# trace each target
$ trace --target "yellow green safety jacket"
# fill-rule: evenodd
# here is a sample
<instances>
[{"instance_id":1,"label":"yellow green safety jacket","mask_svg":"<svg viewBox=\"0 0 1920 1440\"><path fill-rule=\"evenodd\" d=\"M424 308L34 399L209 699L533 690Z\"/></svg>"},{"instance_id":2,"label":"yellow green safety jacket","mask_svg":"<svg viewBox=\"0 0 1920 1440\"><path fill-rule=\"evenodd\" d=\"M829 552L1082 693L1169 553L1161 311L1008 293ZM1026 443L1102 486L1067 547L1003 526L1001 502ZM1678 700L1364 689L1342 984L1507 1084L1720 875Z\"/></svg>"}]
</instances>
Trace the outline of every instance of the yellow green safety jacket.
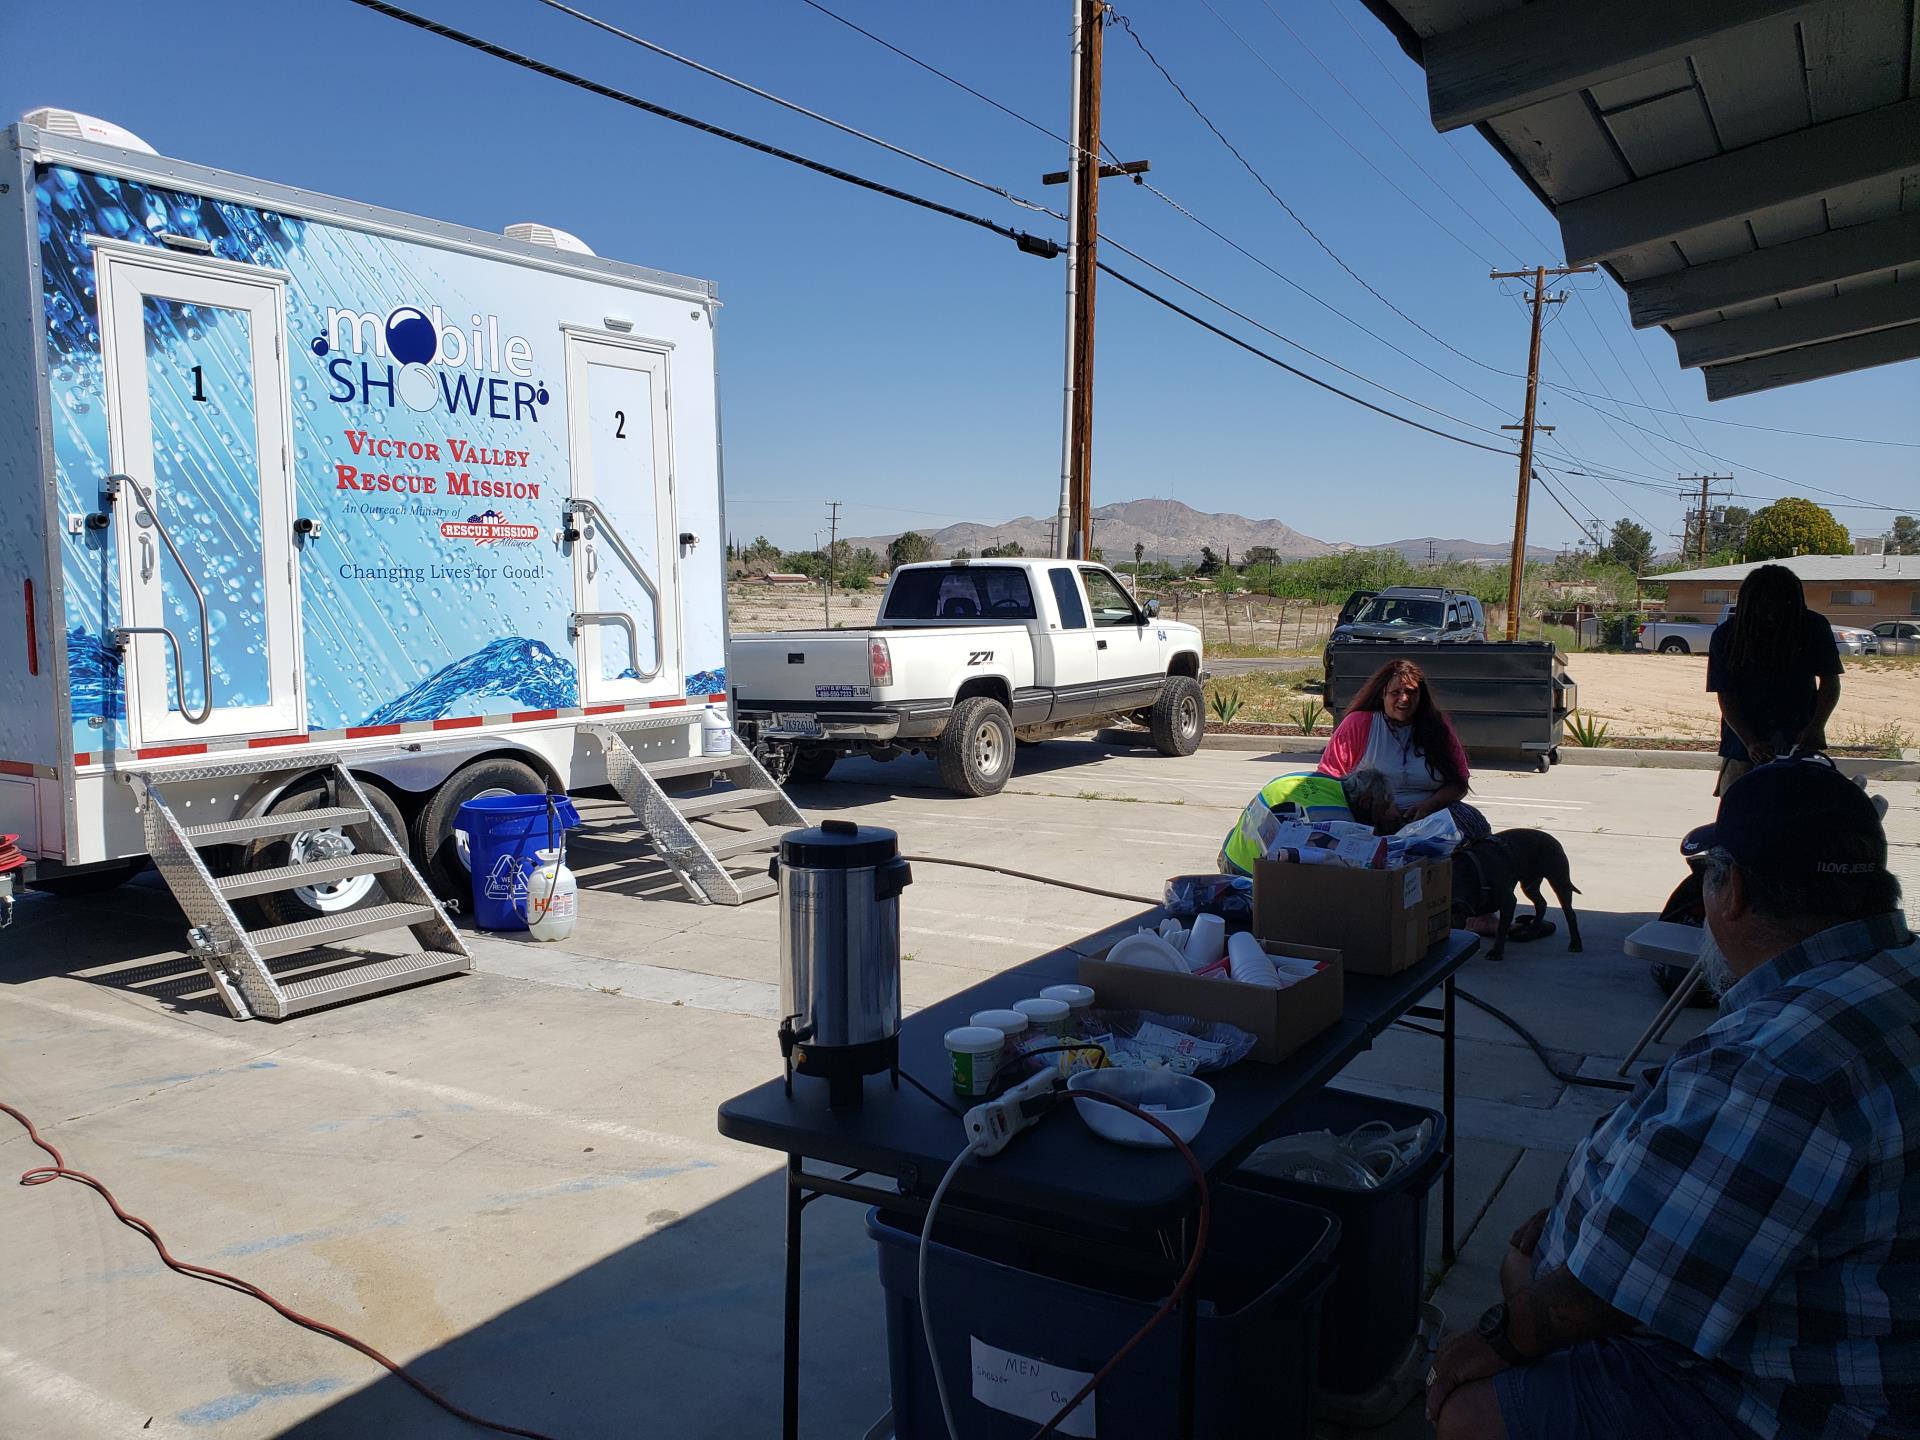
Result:
<instances>
[{"instance_id":1,"label":"yellow green safety jacket","mask_svg":"<svg viewBox=\"0 0 1920 1440\"><path fill-rule=\"evenodd\" d=\"M1277 812L1284 806L1296 807L1307 821L1352 820L1340 781L1313 771L1281 774L1270 780L1260 792L1259 799L1271 810ZM1223 843L1220 860L1223 873L1250 875L1252 865L1261 855L1258 839L1239 821Z\"/></svg>"}]
</instances>

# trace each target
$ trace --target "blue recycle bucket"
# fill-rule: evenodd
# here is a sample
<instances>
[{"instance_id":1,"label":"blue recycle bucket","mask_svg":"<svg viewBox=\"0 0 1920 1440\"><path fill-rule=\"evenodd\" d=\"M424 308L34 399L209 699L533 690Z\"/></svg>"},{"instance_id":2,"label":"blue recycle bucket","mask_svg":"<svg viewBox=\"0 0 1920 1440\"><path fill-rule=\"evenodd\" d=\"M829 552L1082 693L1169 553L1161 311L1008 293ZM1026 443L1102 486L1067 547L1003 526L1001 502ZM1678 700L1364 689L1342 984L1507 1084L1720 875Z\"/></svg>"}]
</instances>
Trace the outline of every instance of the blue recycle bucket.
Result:
<instances>
[{"instance_id":1,"label":"blue recycle bucket","mask_svg":"<svg viewBox=\"0 0 1920 1440\"><path fill-rule=\"evenodd\" d=\"M484 930L527 929L528 878L537 864L536 851L550 847L550 838L579 825L579 816L570 798L563 795L509 795L478 798L464 803L456 814L455 828L467 836L475 921ZM549 799L554 811L549 820Z\"/></svg>"}]
</instances>

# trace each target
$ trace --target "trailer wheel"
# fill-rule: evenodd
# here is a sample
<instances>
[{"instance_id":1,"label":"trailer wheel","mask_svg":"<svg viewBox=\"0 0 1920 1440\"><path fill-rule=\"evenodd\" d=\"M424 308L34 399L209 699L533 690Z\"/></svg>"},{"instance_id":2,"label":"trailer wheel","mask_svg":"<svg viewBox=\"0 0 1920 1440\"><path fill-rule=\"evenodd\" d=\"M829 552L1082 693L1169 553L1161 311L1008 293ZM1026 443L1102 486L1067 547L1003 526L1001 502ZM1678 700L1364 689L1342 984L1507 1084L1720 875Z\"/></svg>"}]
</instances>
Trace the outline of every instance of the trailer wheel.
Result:
<instances>
[{"instance_id":1,"label":"trailer wheel","mask_svg":"<svg viewBox=\"0 0 1920 1440\"><path fill-rule=\"evenodd\" d=\"M506 758L490 758L474 762L450 777L431 793L412 823L414 858L431 889L444 899L471 904L470 870L464 848L454 833L458 809L470 800L509 795L536 795L546 793L546 782L530 766Z\"/></svg>"},{"instance_id":2,"label":"trailer wheel","mask_svg":"<svg viewBox=\"0 0 1920 1440\"><path fill-rule=\"evenodd\" d=\"M1015 733L1007 709L991 697L977 695L961 700L954 708L938 740L937 761L943 785L959 795L981 797L998 793L1012 776Z\"/></svg>"},{"instance_id":3,"label":"trailer wheel","mask_svg":"<svg viewBox=\"0 0 1920 1440\"><path fill-rule=\"evenodd\" d=\"M1161 754L1174 757L1192 755L1199 747L1206 728L1202 687L1198 681L1189 676L1168 676L1148 717L1153 746Z\"/></svg>"},{"instance_id":4,"label":"trailer wheel","mask_svg":"<svg viewBox=\"0 0 1920 1440\"><path fill-rule=\"evenodd\" d=\"M1667 654L1690 654L1690 648L1686 640L1677 636L1672 636L1662 641L1658 648L1660 653Z\"/></svg>"},{"instance_id":5,"label":"trailer wheel","mask_svg":"<svg viewBox=\"0 0 1920 1440\"><path fill-rule=\"evenodd\" d=\"M825 780L839 758L836 752L820 747L804 746L798 748L793 756L787 777L788 782L804 784L818 783Z\"/></svg>"},{"instance_id":6,"label":"trailer wheel","mask_svg":"<svg viewBox=\"0 0 1920 1440\"><path fill-rule=\"evenodd\" d=\"M267 925L291 924L360 909L387 899L377 877L363 874L334 883L269 892L253 898L252 907ZM237 869L247 872L340 858L360 850L349 826L334 826L299 832L249 847ZM380 787L362 778L360 788L367 794L371 807L399 842L405 844L406 824L395 801ZM267 814L292 813L329 806L333 803L323 785L306 785L279 796Z\"/></svg>"}]
</instances>

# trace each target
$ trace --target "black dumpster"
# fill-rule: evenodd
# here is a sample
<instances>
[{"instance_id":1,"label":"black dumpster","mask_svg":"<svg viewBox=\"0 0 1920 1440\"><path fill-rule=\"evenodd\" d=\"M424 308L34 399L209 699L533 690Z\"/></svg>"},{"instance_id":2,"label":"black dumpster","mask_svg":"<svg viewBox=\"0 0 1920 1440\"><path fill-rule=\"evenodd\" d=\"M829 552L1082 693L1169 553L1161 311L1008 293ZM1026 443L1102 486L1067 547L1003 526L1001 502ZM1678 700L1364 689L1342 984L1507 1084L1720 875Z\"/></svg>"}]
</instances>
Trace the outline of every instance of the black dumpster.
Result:
<instances>
[{"instance_id":1,"label":"black dumpster","mask_svg":"<svg viewBox=\"0 0 1920 1440\"><path fill-rule=\"evenodd\" d=\"M1425 673L1434 697L1448 715L1471 759L1532 759L1542 769L1557 760L1566 718L1577 705L1577 689L1565 671L1565 659L1550 642L1395 645L1354 643L1329 646L1326 706L1337 718L1369 678L1390 659L1410 659Z\"/></svg>"}]
</instances>

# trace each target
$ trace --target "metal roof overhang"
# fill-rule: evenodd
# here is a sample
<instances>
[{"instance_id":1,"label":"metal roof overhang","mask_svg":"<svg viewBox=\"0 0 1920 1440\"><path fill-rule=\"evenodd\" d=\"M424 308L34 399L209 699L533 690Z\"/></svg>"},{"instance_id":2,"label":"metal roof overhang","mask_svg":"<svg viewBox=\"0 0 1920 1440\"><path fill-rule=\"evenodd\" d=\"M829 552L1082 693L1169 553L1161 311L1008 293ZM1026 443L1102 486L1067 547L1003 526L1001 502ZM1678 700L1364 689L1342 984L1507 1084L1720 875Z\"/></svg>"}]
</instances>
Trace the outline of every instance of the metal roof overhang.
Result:
<instances>
[{"instance_id":1,"label":"metal roof overhang","mask_svg":"<svg viewBox=\"0 0 1920 1440\"><path fill-rule=\"evenodd\" d=\"M1681 365L1702 368L1712 400L1920 357L1920 0L1405 0L1364 0L1426 73L1432 122L1442 132L1474 124L1554 213L1569 263L1601 262L1625 289L1635 326L1662 325L1673 337Z\"/></svg>"}]
</instances>

